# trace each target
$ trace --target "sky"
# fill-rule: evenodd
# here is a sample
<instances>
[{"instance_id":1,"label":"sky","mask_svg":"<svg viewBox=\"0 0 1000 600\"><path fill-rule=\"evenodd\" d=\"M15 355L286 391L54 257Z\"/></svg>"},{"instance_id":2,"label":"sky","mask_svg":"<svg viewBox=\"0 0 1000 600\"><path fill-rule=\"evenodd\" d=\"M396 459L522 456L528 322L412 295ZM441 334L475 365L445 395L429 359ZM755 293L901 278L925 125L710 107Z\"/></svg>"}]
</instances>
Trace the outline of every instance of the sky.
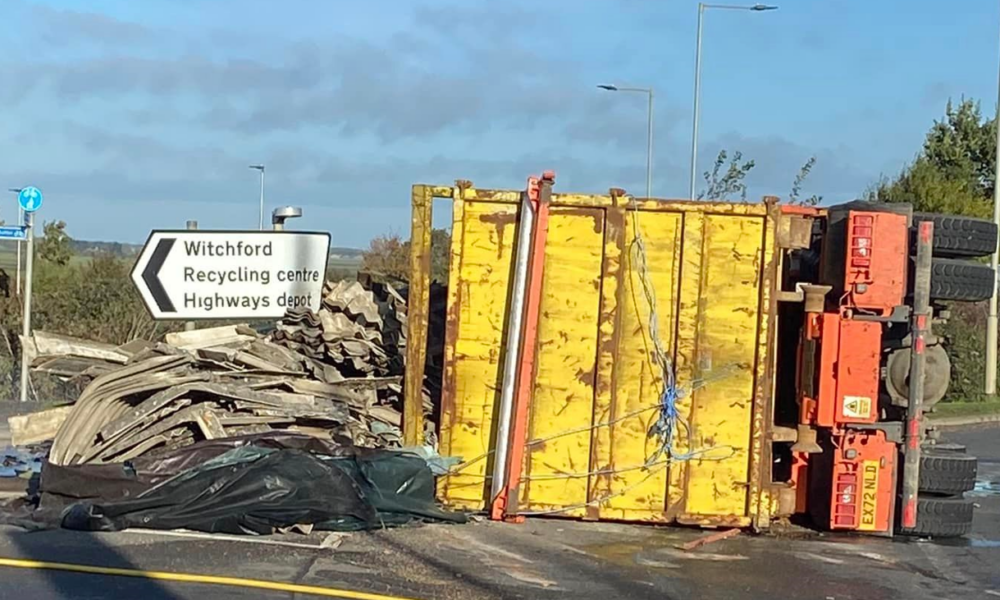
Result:
<instances>
[{"instance_id":1,"label":"sky","mask_svg":"<svg viewBox=\"0 0 1000 600\"><path fill-rule=\"evenodd\" d=\"M554 168L557 191L602 193L615 186L643 195L646 163L646 97L598 90L605 83L654 88L653 196L679 198L688 194L697 2L689 0L366 0L0 0L0 82L0 188L38 186L46 198L38 220L62 219L75 239L142 242L154 228L181 228L192 218L204 229L257 228L259 179L249 164L265 163L267 210L290 203L304 208L295 228L331 231L334 246L364 247L376 234L408 235L410 186L415 183L451 184L455 179L471 179L478 187L521 188L529 175ZM827 203L854 199L881 176L895 174L918 152L924 135L950 98L976 98L990 114L996 108L1000 9L996 0L775 0L781 9L767 12L708 9L704 21L699 171L708 167L721 148L756 162L748 180L750 196L787 196L798 169L813 155L817 160L802 195L821 194ZM0 219L16 220L16 197L0 201Z\"/></svg>"}]
</instances>

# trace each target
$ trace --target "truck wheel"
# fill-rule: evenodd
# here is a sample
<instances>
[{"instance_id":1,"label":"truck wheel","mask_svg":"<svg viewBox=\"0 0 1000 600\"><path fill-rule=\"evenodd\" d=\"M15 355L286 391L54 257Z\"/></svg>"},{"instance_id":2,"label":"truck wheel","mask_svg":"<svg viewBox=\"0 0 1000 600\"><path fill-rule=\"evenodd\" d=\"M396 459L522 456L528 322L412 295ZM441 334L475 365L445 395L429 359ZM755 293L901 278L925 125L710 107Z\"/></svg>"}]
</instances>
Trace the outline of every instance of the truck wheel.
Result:
<instances>
[{"instance_id":1,"label":"truck wheel","mask_svg":"<svg viewBox=\"0 0 1000 600\"><path fill-rule=\"evenodd\" d=\"M988 299L992 296L995 277L993 269L988 265L968 261L939 258L933 258L930 288L930 297L934 300L946 300L975 302Z\"/></svg>"},{"instance_id":2,"label":"truck wheel","mask_svg":"<svg viewBox=\"0 0 1000 600\"><path fill-rule=\"evenodd\" d=\"M961 444L950 442L939 442L925 447L925 451L929 453L935 453L952 455L957 454L963 454L967 452L967 447Z\"/></svg>"},{"instance_id":3,"label":"truck wheel","mask_svg":"<svg viewBox=\"0 0 1000 600\"><path fill-rule=\"evenodd\" d=\"M946 495L957 495L974 488L977 474L977 458L970 456L951 452L947 453L931 452L921 455L918 490L922 493L928 493Z\"/></svg>"},{"instance_id":4,"label":"truck wheel","mask_svg":"<svg viewBox=\"0 0 1000 600\"><path fill-rule=\"evenodd\" d=\"M908 535L944 538L951 537L959 537L967 534L971 531L974 507L973 501L962 498L946 498L918 497L917 516L916 528L910 529L902 529L901 533Z\"/></svg>"},{"instance_id":5,"label":"truck wheel","mask_svg":"<svg viewBox=\"0 0 1000 600\"><path fill-rule=\"evenodd\" d=\"M917 223L929 221L934 223L933 251L936 256L947 257L977 257L990 255L997 247L997 241L998 233L996 224L988 220L960 216L925 213L913 213L914 227Z\"/></svg>"}]
</instances>

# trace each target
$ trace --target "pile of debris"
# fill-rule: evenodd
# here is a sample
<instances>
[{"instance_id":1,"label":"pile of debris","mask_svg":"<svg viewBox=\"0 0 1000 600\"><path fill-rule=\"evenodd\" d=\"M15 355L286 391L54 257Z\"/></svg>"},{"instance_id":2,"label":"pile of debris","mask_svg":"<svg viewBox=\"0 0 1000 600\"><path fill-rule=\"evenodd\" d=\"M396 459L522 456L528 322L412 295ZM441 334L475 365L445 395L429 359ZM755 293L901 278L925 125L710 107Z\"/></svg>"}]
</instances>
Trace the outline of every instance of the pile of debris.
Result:
<instances>
[{"instance_id":1,"label":"pile of debris","mask_svg":"<svg viewBox=\"0 0 1000 600\"><path fill-rule=\"evenodd\" d=\"M325 285L323 305L317 314L308 309L289 311L272 335L272 340L278 344L335 367L342 377L381 376L397 376L403 374L405 351L406 301L388 284L373 283L369 291L358 282L344 281Z\"/></svg>"},{"instance_id":2,"label":"pile of debris","mask_svg":"<svg viewBox=\"0 0 1000 600\"><path fill-rule=\"evenodd\" d=\"M267 336L245 326L228 326L168 334L163 344L139 340L117 347L38 332L26 347L35 370L75 381L90 381L73 405L31 415L11 431L14 437L29 444L54 437L48 462L58 465L124 462L151 453L175 450L199 441L278 431L294 432L361 447L398 447L401 441L402 375L404 369L406 308L405 299L389 285L340 282L326 285L322 310L289 312ZM431 412L430 392L425 392L425 412Z\"/></svg>"}]
</instances>

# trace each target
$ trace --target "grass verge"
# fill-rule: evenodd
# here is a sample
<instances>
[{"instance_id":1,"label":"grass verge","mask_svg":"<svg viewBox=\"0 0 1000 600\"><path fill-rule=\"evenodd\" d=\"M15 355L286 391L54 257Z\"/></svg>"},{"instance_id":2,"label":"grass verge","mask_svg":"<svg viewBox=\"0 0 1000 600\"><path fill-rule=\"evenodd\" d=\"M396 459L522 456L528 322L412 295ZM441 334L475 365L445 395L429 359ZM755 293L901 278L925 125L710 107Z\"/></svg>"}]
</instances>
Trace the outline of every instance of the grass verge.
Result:
<instances>
[{"instance_id":1,"label":"grass verge","mask_svg":"<svg viewBox=\"0 0 1000 600\"><path fill-rule=\"evenodd\" d=\"M1000 401L988 401L984 402L952 402L939 404L935 409L934 412L927 415L929 419L972 416L977 416L995 414L1000 413Z\"/></svg>"}]
</instances>

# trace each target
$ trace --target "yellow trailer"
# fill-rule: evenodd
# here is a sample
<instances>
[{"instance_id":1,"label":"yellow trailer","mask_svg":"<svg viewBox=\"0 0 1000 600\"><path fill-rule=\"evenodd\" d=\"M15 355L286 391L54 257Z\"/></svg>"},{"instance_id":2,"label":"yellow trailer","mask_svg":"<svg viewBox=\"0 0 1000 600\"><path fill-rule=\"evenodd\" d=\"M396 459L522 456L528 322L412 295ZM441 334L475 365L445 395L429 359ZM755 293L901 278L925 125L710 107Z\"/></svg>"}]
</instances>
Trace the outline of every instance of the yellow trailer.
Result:
<instances>
[{"instance_id":1,"label":"yellow trailer","mask_svg":"<svg viewBox=\"0 0 1000 600\"><path fill-rule=\"evenodd\" d=\"M535 370L518 502L518 514L548 514L600 520L767 527L781 495L769 485L776 308L775 287L781 260L777 240L788 233L789 221L775 203L727 203L637 199L613 188L608 195L552 194L545 250ZM481 190L462 180L454 186L414 185L405 426L406 441L415 444L423 433L420 394L426 350L432 205L435 198L450 199L453 213L443 391L439 433L441 455L462 457L465 463L439 481L439 499L456 509L483 510L489 506L492 466L518 216L523 190ZM659 341L672 361L681 395L676 408L691 432L680 431L672 460L661 453L649 431L660 414L663 383L654 362L650 326L650 289L654 295ZM639 232L644 243L649 275L644 279L637 267Z\"/></svg>"}]
</instances>

